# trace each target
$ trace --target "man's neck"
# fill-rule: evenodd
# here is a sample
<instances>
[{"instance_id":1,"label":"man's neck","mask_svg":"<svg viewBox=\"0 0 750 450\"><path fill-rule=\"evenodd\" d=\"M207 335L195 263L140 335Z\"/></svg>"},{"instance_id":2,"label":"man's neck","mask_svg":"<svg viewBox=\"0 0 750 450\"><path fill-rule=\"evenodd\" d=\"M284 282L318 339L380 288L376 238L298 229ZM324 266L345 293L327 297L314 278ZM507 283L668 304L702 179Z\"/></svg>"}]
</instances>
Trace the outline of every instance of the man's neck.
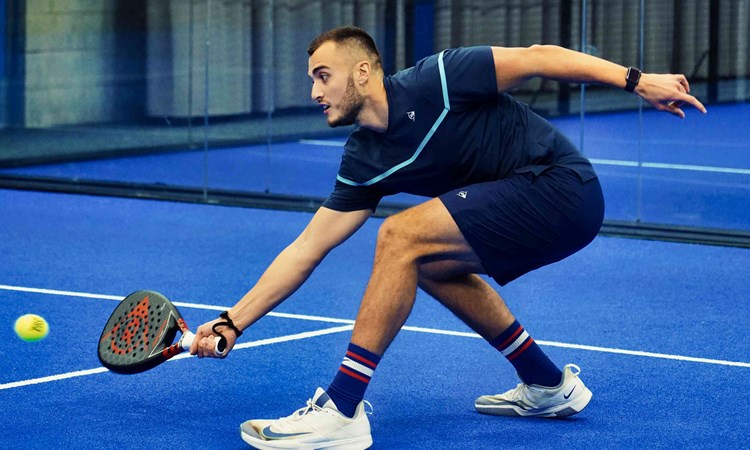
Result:
<instances>
[{"instance_id":1,"label":"man's neck","mask_svg":"<svg viewBox=\"0 0 750 450\"><path fill-rule=\"evenodd\" d=\"M381 80L373 89L373 91L365 98L365 105L358 118L357 123L359 126L370 129L376 132L382 133L386 131L388 127L388 106L387 93Z\"/></svg>"}]
</instances>

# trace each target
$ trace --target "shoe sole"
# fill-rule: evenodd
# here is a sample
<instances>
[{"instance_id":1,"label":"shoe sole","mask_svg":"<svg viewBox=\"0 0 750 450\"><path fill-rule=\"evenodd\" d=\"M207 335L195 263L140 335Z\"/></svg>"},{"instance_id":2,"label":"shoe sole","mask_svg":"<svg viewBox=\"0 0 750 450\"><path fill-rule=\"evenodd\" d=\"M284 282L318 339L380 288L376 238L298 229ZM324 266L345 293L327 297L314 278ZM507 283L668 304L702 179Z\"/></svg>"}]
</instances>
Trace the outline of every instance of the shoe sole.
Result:
<instances>
[{"instance_id":1,"label":"shoe sole","mask_svg":"<svg viewBox=\"0 0 750 450\"><path fill-rule=\"evenodd\" d=\"M550 408L542 410L528 410L512 405L483 405L475 403L475 408L479 413L499 416L520 417L562 418L571 416L579 413L588 405L593 395L591 391L586 388L581 395L577 396L572 402L560 404Z\"/></svg>"},{"instance_id":2,"label":"shoe sole","mask_svg":"<svg viewBox=\"0 0 750 450\"><path fill-rule=\"evenodd\" d=\"M252 431L248 433L244 430L241 430L241 436L244 442L254 448L261 450L289 449L310 450L322 449L331 450L364 450L369 449L372 445L372 439L371 435L364 436L356 438L325 442L321 442L303 443L292 439L268 441L263 439Z\"/></svg>"}]
</instances>

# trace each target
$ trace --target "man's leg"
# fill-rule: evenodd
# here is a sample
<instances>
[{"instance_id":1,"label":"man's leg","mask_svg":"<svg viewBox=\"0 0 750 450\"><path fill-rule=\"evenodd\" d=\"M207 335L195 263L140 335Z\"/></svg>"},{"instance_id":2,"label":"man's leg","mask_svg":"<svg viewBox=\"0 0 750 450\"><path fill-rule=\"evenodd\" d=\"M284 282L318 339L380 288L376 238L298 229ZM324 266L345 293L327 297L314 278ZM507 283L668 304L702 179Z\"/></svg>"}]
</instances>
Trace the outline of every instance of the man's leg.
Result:
<instances>
[{"instance_id":1,"label":"man's leg","mask_svg":"<svg viewBox=\"0 0 750 450\"><path fill-rule=\"evenodd\" d=\"M447 210L439 199L434 199L390 217L383 222L378 235L372 273L359 310L352 337L352 343L379 355L383 354L406 320L414 304L421 266L433 262L450 261L454 271L463 273L484 272L480 260L466 241Z\"/></svg>"},{"instance_id":2,"label":"man's leg","mask_svg":"<svg viewBox=\"0 0 750 450\"><path fill-rule=\"evenodd\" d=\"M381 356L400 329L411 311L418 283L494 346L511 362L525 383L552 386L559 385L563 374L549 359L513 316L497 292L472 272L484 272L480 259L466 241L451 215L438 198L389 218L384 223L379 233L373 271L359 311L350 346L339 371L327 391L336 404L340 405L345 414L352 414L362 398Z\"/></svg>"},{"instance_id":3,"label":"man's leg","mask_svg":"<svg viewBox=\"0 0 750 450\"><path fill-rule=\"evenodd\" d=\"M449 261L427 263L420 268L419 287L439 301L506 356L514 366L524 383L502 394L478 397L474 405L480 413L513 416L564 417L578 413L587 405L591 398L591 393L577 377L579 369L574 365L567 365L562 373L543 353L530 337L524 339L522 329L496 290L476 274L461 274L461 269ZM507 350L516 347L515 352Z\"/></svg>"},{"instance_id":4,"label":"man's leg","mask_svg":"<svg viewBox=\"0 0 750 450\"><path fill-rule=\"evenodd\" d=\"M322 442L365 448L372 443L369 424L362 399L368 383L379 360L405 322L413 307L417 287L420 282L450 309L486 338L500 331L496 341L509 330L508 323L517 324L500 297L478 277L468 274L485 272L479 258L464 238L447 209L439 199L434 199L389 218L382 225L378 235L373 270L355 323L350 346L338 373L326 391L319 389L302 413L276 420L250 420L241 425L244 441L260 448L268 441L282 440L298 442L313 440L318 444ZM541 388L541 392L518 388L503 395L515 392L532 404L518 403L514 393L509 398L498 396L478 399L476 405L480 412L509 415L508 410L517 411L515 415L541 415L547 417L570 415L581 410L589 400L570 408L558 399L577 400L567 390L571 383L564 380L559 388L552 390ZM519 337L513 336L512 347L529 337L525 333ZM526 347L512 351L529 353ZM572 383L579 382L574 373L571 377ZM585 388L581 383L576 395ZM555 403L548 408L550 398Z\"/></svg>"},{"instance_id":5,"label":"man's leg","mask_svg":"<svg viewBox=\"0 0 750 450\"><path fill-rule=\"evenodd\" d=\"M498 349L514 366L523 382L522 386L499 396L482 397L476 401L479 412L508 415L538 415L548 417L560 417L578 413L588 402L591 393L585 388L571 368L566 367L564 374L554 365L513 316L498 293L473 272L484 272L480 259L465 239L448 211L440 200L436 199L392 217L383 224L379 234L373 271L359 311L352 338L353 346L373 353L379 360L407 318L413 305L418 284ZM328 391L335 402L349 402L351 407L361 401L373 372L369 369L367 380L355 389L344 392L342 388L350 378L346 373L347 357ZM567 406L570 394L561 390L575 388L586 395L572 407Z\"/></svg>"},{"instance_id":6,"label":"man's leg","mask_svg":"<svg viewBox=\"0 0 750 450\"><path fill-rule=\"evenodd\" d=\"M424 261L435 261L450 260L465 272L482 270L479 260L465 240L440 200L435 199L409 209L386 219L379 229L372 273L357 316L351 341L338 372L326 391L343 414L352 416L360 403L380 359L411 312L415 299L420 267Z\"/></svg>"},{"instance_id":7,"label":"man's leg","mask_svg":"<svg viewBox=\"0 0 750 450\"><path fill-rule=\"evenodd\" d=\"M446 262L437 265L433 263L423 267L420 273L420 287L445 306L503 354L516 369L519 376L524 383L546 386L557 386L560 382L563 374L534 341L516 320L498 293L486 281L474 274L455 274L452 263Z\"/></svg>"},{"instance_id":8,"label":"man's leg","mask_svg":"<svg viewBox=\"0 0 750 450\"><path fill-rule=\"evenodd\" d=\"M423 290L437 300L482 337L488 341L496 337L514 322L515 318L497 291L479 276L471 273L462 273L461 268L456 266L451 262L433 262L422 265L420 269L419 286Z\"/></svg>"},{"instance_id":9,"label":"man's leg","mask_svg":"<svg viewBox=\"0 0 750 450\"><path fill-rule=\"evenodd\" d=\"M281 441L290 448L293 443L308 444L322 447L322 443L339 448L368 448L372 442L369 423L362 397L379 360L409 315L415 299L420 265L428 261L451 260L465 272L479 272L483 270L478 259L463 237L440 200L434 199L384 220L379 232L373 269L355 324L351 342L338 373L327 390L318 389L306 408L288 417L275 420L250 420L241 425L243 440L258 448L277 448L274 441Z\"/></svg>"}]
</instances>

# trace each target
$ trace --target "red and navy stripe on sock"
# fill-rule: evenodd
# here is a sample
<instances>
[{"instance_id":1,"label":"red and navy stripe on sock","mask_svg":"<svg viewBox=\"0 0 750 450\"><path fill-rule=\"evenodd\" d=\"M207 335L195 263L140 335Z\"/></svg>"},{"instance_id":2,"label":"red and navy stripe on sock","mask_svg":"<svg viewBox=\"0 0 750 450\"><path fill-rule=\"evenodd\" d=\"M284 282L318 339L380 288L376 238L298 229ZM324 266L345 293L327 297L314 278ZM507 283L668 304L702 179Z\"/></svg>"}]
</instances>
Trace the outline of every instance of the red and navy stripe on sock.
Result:
<instances>
[{"instance_id":1,"label":"red and navy stripe on sock","mask_svg":"<svg viewBox=\"0 0 750 450\"><path fill-rule=\"evenodd\" d=\"M557 386L562 378L562 372L546 355L521 325L518 321L515 321L497 337L488 342L503 354L514 367L522 381L527 384L535 384L545 386Z\"/></svg>"},{"instance_id":2,"label":"red and navy stripe on sock","mask_svg":"<svg viewBox=\"0 0 750 450\"><path fill-rule=\"evenodd\" d=\"M357 406L364 399L364 394L377 366L380 361L381 357L361 347L350 343L338 372L328 389L327 392L340 412L349 417L353 417Z\"/></svg>"}]
</instances>

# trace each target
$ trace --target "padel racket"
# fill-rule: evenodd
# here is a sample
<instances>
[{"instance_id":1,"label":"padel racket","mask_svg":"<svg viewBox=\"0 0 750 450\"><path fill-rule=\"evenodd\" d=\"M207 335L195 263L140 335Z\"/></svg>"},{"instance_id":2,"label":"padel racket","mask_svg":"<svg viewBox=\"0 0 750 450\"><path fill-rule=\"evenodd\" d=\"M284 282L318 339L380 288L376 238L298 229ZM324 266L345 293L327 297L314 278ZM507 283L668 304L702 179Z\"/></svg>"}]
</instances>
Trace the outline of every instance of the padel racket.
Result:
<instances>
[{"instance_id":1,"label":"padel racket","mask_svg":"<svg viewBox=\"0 0 750 450\"><path fill-rule=\"evenodd\" d=\"M115 309L106 324L100 338L98 346L98 357L103 366L114 372L124 374L132 374L146 371L189 349L195 336L188 328L177 308L164 296L154 291L140 290L125 297ZM216 337L216 351L220 356L226 349L226 340L222 337ZM179 342L172 344L179 330L181 335Z\"/></svg>"}]
</instances>

